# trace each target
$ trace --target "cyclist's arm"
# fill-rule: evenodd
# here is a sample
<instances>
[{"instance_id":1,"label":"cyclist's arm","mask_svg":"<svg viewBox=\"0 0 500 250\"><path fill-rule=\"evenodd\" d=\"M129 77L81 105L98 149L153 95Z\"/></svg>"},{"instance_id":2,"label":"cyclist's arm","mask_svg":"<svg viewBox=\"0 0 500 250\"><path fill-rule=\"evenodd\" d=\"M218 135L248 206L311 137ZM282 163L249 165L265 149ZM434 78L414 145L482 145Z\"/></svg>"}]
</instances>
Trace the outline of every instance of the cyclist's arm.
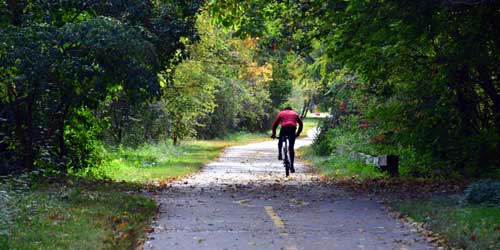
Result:
<instances>
[{"instance_id":1,"label":"cyclist's arm","mask_svg":"<svg viewBox=\"0 0 500 250\"><path fill-rule=\"evenodd\" d=\"M299 125L298 130L296 134L297 138L299 136L302 131L303 127L303 123L301 119L299 119L301 118L297 116L296 120L298 124Z\"/></svg>"},{"instance_id":2,"label":"cyclist's arm","mask_svg":"<svg viewBox=\"0 0 500 250\"><path fill-rule=\"evenodd\" d=\"M278 115L273 123L272 128L272 135L276 136L274 135L276 135L276 130L279 124L281 119L280 115Z\"/></svg>"}]
</instances>

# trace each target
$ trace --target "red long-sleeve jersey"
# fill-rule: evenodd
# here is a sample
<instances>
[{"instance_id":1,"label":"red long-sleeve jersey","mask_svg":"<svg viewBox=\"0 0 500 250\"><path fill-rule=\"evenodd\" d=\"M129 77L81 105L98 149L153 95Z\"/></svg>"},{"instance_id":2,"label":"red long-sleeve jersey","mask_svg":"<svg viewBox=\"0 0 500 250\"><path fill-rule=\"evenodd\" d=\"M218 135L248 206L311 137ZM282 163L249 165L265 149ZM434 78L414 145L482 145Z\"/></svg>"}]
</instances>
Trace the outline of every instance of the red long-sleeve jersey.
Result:
<instances>
[{"instance_id":1,"label":"red long-sleeve jersey","mask_svg":"<svg viewBox=\"0 0 500 250\"><path fill-rule=\"evenodd\" d=\"M303 124L301 119L300 118L297 113L291 110L282 110L278 115L273 123L272 127L272 131L273 135L276 134L276 130L279 124L283 127L296 127L298 122L299 127L297 133L298 134L300 134L303 128Z\"/></svg>"}]
</instances>

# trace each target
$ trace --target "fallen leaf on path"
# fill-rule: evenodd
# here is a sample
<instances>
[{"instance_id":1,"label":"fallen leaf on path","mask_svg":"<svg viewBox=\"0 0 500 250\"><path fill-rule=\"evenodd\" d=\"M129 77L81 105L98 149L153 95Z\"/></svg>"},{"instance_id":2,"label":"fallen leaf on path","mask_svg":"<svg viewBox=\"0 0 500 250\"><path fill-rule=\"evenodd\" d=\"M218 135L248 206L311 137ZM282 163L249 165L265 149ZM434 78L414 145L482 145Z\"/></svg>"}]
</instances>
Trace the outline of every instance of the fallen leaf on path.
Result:
<instances>
[{"instance_id":1,"label":"fallen leaf on path","mask_svg":"<svg viewBox=\"0 0 500 250\"><path fill-rule=\"evenodd\" d=\"M293 198L291 199L289 199L289 201L299 206L305 206L309 204L309 203Z\"/></svg>"},{"instance_id":2,"label":"fallen leaf on path","mask_svg":"<svg viewBox=\"0 0 500 250\"><path fill-rule=\"evenodd\" d=\"M244 199L242 200L237 201L233 202L241 206L251 207L255 207L252 205L247 204L251 201L250 200Z\"/></svg>"}]
</instances>

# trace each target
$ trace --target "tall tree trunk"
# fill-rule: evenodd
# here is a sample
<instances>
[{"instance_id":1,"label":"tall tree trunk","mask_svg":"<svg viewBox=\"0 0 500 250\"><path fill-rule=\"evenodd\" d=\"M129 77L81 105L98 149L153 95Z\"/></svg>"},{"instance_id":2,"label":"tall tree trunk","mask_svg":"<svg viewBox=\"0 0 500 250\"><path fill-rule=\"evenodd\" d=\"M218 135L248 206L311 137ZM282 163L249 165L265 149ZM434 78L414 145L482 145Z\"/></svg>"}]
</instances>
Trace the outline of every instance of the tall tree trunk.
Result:
<instances>
[{"instance_id":1,"label":"tall tree trunk","mask_svg":"<svg viewBox=\"0 0 500 250\"><path fill-rule=\"evenodd\" d=\"M22 14L24 6L24 4L22 1L18 0L7 0L7 7L10 13L10 21L12 25L17 26L21 26L22 22Z\"/></svg>"},{"instance_id":2,"label":"tall tree trunk","mask_svg":"<svg viewBox=\"0 0 500 250\"><path fill-rule=\"evenodd\" d=\"M456 83L455 88L457 97L457 101L456 106L461 114L461 126L463 131L467 137L474 134L474 124L473 120L478 118L475 112L475 104L473 99L475 94L474 90L471 85L470 79L469 68L468 66L463 66L457 73Z\"/></svg>"},{"instance_id":3,"label":"tall tree trunk","mask_svg":"<svg viewBox=\"0 0 500 250\"><path fill-rule=\"evenodd\" d=\"M486 95L490 98L493 104L493 111L494 121L496 129L496 133L500 136L500 95L499 90L495 88L492 78L486 67L483 65L478 65L478 71L480 78L480 84L481 88L485 91ZM497 141L496 146L497 151L496 158L497 161L500 161L500 141Z\"/></svg>"},{"instance_id":4,"label":"tall tree trunk","mask_svg":"<svg viewBox=\"0 0 500 250\"><path fill-rule=\"evenodd\" d=\"M8 90L11 101L10 101L12 109L13 114L15 119L15 134L17 140L21 146L21 153L23 157L23 168L26 169L30 169L30 170L34 168L34 154L32 138L32 134L27 132L33 129L32 118L32 110L30 110L29 106L24 110L22 105L22 101L17 95L12 85L8 85Z\"/></svg>"}]
</instances>

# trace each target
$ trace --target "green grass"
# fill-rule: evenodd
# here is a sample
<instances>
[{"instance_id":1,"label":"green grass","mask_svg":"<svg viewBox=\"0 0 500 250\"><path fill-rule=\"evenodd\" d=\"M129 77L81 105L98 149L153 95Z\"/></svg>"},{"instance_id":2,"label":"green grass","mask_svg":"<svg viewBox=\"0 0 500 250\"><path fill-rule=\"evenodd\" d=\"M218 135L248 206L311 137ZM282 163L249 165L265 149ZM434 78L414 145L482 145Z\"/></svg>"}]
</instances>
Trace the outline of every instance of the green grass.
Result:
<instances>
[{"instance_id":1,"label":"green grass","mask_svg":"<svg viewBox=\"0 0 500 250\"><path fill-rule=\"evenodd\" d=\"M270 129L268 132L264 133L256 133L244 132L234 133L230 134L223 138L218 140L208 140L202 141L200 142L208 143L213 142L217 144L225 144L228 146L237 145L241 144L257 142L261 141L268 140L271 134Z\"/></svg>"},{"instance_id":2,"label":"green grass","mask_svg":"<svg viewBox=\"0 0 500 250\"><path fill-rule=\"evenodd\" d=\"M305 158L308 162L312 164L319 173L324 176L331 178L343 179L348 178L355 178L360 179L373 178L386 176L386 174L381 172L374 166L368 165L360 161L354 160L347 157L338 155L334 156L320 156L315 154L311 146L307 146L299 149L299 154Z\"/></svg>"},{"instance_id":3,"label":"green grass","mask_svg":"<svg viewBox=\"0 0 500 250\"><path fill-rule=\"evenodd\" d=\"M223 146L212 144L196 142L191 142L182 145L176 146L165 144L154 145L150 144L141 146L137 148L120 147L118 148L108 148L107 153L108 158L102 166L92 170L98 173L98 175L107 177L117 181L135 182L142 183L164 181L170 179L185 176L198 170L204 164L218 155Z\"/></svg>"},{"instance_id":4,"label":"green grass","mask_svg":"<svg viewBox=\"0 0 500 250\"><path fill-rule=\"evenodd\" d=\"M236 133L230 135L223 139L211 140L202 140L184 141L180 145L174 146L166 143L162 144L146 144L135 148L127 147L107 147L105 154L107 156L105 161L101 166L78 173L85 176L90 173L95 176L108 178L115 181L122 181L146 184L157 183L163 184L174 179L181 178L199 171L202 166L218 157L224 148L231 146L254 142L262 141L268 139L268 135L264 134L244 133Z\"/></svg>"},{"instance_id":5,"label":"green grass","mask_svg":"<svg viewBox=\"0 0 500 250\"><path fill-rule=\"evenodd\" d=\"M142 195L136 194L136 188L127 185L108 182L95 182L65 177L58 177L55 179L30 181L31 187L22 187L14 188L15 185L3 186L3 191L9 194L9 203L8 207L10 216L9 227L6 235L0 236L0 249L18 249L23 250L38 249L135 249L144 238L146 230L156 211L156 205L154 201Z\"/></svg>"},{"instance_id":6,"label":"green grass","mask_svg":"<svg viewBox=\"0 0 500 250\"><path fill-rule=\"evenodd\" d=\"M403 214L407 215L417 221L424 223L434 232L438 233L446 238L448 244L456 249L480 250L493 249L500 249L500 208L493 208L474 206L460 206L456 197L447 197L423 201L421 200L411 200L395 202L391 205Z\"/></svg>"}]
</instances>

